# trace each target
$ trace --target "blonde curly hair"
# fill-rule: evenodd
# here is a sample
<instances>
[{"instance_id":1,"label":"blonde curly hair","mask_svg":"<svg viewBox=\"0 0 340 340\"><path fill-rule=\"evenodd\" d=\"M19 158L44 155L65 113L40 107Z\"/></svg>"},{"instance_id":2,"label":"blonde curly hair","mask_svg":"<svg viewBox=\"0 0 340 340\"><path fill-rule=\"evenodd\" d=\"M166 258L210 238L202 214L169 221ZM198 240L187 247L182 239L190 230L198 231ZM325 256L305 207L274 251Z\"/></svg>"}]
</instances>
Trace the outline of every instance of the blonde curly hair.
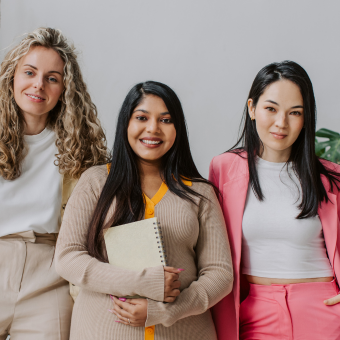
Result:
<instances>
[{"instance_id":1,"label":"blonde curly hair","mask_svg":"<svg viewBox=\"0 0 340 340\"><path fill-rule=\"evenodd\" d=\"M109 154L107 149L105 135L98 119L96 106L92 102L78 64L75 48L58 29L46 28L40 28L28 34L18 45L8 52L0 67L0 176L7 180L17 179L21 173L21 165L27 151L24 141L24 132L25 122L20 110L14 99L13 81L16 67L20 59L29 52L31 47L40 46L53 49L58 53L64 62L64 90L61 101L49 112L47 126L56 132L56 144L58 151L55 163L59 168L60 173L67 174L73 178L78 178L82 172L92 166L109 162Z\"/></svg>"}]
</instances>

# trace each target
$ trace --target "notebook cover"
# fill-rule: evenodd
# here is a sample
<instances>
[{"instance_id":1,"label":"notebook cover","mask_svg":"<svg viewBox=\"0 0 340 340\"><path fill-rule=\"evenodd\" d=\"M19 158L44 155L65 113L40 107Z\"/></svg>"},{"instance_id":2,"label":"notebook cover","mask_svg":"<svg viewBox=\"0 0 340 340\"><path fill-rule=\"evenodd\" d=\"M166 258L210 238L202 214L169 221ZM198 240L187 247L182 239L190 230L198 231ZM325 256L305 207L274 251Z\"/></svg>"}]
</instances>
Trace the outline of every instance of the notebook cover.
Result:
<instances>
[{"instance_id":1,"label":"notebook cover","mask_svg":"<svg viewBox=\"0 0 340 340\"><path fill-rule=\"evenodd\" d=\"M163 251L163 245L161 231L156 217L139 221L119 226L109 228L104 231L104 237L109 263L114 266L130 270L141 271L146 268L162 265L166 265L165 255ZM141 298L141 296L126 296L126 298Z\"/></svg>"},{"instance_id":2,"label":"notebook cover","mask_svg":"<svg viewBox=\"0 0 340 340\"><path fill-rule=\"evenodd\" d=\"M162 265L165 265L165 258L164 256L160 230L156 217L139 221L119 226L109 228L104 231L104 237L109 263L114 266L130 270L140 271L146 268Z\"/></svg>"}]
</instances>

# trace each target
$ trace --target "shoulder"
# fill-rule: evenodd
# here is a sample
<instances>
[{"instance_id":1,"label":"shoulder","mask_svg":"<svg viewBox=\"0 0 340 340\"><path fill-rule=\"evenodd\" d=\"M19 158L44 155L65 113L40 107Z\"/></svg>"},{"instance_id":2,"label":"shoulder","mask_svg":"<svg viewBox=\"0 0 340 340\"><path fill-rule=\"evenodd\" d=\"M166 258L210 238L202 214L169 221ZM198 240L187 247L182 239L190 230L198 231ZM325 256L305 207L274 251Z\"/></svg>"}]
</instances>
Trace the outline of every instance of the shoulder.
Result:
<instances>
[{"instance_id":1,"label":"shoulder","mask_svg":"<svg viewBox=\"0 0 340 340\"><path fill-rule=\"evenodd\" d=\"M224 153L214 157L211 162L211 164L213 168L217 168L222 166L226 168L230 167L234 162L242 162L242 163L247 161L247 153L245 152L238 153L230 152L226 152Z\"/></svg>"},{"instance_id":2,"label":"shoulder","mask_svg":"<svg viewBox=\"0 0 340 340\"><path fill-rule=\"evenodd\" d=\"M108 175L107 166L105 165L107 164L103 165L94 166L86 170L81 176L77 185L76 189L81 190L91 190L95 193L99 192L100 193L107 179Z\"/></svg>"},{"instance_id":3,"label":"shoulder","mask_svg":"<svg viewBox=\"0 0 340 340\"><path fill-rule=\"evenodd\" d=\"M214 187L208 183L202 182L192 182L192 190L206 198L212 199L210 198L216 196L214 189Z\"/></svg>"},{"instance_id":4,"label":"shoulder","mask_svg":"<svg viewBox=\"0 0 340 340\"><path fill-rule=\"evenodd\" d=\"M213 158L210 164L210 178L214 178L219 179L224 178L225 182L230 176L233 177L235 171L239 173L240 169L242 174L247 167L247 153L243 151L239 153L229 152L224 153Z\"/></svg>"},{"instance_id":5,"label":"shoulder","mask_svg":"<svg viewBox=\"0 0 340 340\"><path fill-rule=\"evenodd\" d=\"M88 169L82 174L81 178L94 179L92 180L104 178L106 179L108 175L107 165L105 163L104 165L100 165L94 166Z\"/></svg>"},{"instance_id":6,"label":"shoulder","mask_svg":"<svg viewBox=\"0 0 340 340\"><path fill-rule=\"evenodd\" d=\"M331 176L335 179L336 179L340 180L340 164L335 163L324 159L319 158L319 160L326 170L331 172ZM322 174L321 179L326 190L338 195L340 195L340 190L338 189L339 185L338 181L335 182L338 184L334 184L336 183L330 179L332 178Z\"/></svg>"},{"instance_id":7,"label":"shoulder","mask_svg":"<svg viewBox=\"0 0 340 340\"><path fill-rule=\"evenodd\" d=\"M319 159L319 160L324 167L332 171L334 171L340 174L340 164L335 163L328 160L327 160L320 158Z\"/></svg>"}]
</instances>

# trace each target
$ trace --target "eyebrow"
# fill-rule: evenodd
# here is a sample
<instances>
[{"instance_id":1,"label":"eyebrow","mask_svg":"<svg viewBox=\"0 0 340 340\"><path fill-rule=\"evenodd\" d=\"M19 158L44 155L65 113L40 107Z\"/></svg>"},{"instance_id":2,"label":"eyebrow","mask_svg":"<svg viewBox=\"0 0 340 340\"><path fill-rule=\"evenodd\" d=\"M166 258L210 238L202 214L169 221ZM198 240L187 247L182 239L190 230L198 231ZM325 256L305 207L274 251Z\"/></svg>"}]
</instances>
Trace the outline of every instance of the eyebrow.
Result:
<instances>
[{"instance_id":1,"label":"eyebrow","mask_svg":"<svg viewBox=\"0 0 340 340\"><path fill-rule=\"evenodd\" d=\"M140 111L144 113L148 114L150 113L146 110L140 109L136 109L138 110L134 110L134 112ZM164 113L160 113L160 115L166 115L170 113L168 112L162 112Z\"/></svg>"},{"instance_id":2,"label":"eyebrow","mask_svg":"<svg viewBox=\"0 0 340 340\"><path fill-rule=\"evenodd\" d=\"M28 66L36 70L38 70L37 67L34 66L29 64L25 64L24 66ZM63 75L58 71L50 71L47 73L57 73L61 75Z\"/></svg>"},{"instance_id":3,"label":"eyebrow","mask_svg":"<svg viewBox=\"0 0 340 340\"><path fill-rule=\"evenodd\" d=\"M274 101L270 100L266 100L265 102L269 102L274 104L278 106L281 106L279 104ZM297 105L292 107L290 107L292 108L290 109L301 108L303 109L303 105Z\"/></svg>"}]
</instances>

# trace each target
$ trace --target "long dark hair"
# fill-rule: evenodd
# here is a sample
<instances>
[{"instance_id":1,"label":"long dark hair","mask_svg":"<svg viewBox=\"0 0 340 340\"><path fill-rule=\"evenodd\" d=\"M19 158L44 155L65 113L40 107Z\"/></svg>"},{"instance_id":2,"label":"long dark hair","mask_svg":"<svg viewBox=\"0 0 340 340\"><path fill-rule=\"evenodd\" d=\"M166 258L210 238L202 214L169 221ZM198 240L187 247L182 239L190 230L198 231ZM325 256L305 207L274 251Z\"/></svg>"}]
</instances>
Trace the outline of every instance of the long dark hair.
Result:
<instances>
[{"instance_id":1,"label":"long dark hair","mask_svg":"<svg viewBox=\"0 0 340 340\"><path fill-rule=\"evenodd\" d=\"M299 65L292 61L284 61L280 63L273 63L266 66L259 71L254 80L249 93L248 98L253 100L253 106L256 107L259 98L270 84L283 79L289 80L296 84L300 89L303 100L304 112L304 127L301 131L297 139L293 144L291 154L287 163L292 162L293 169L297 175L301 184L302 198L299 208L301 211L297 217L299 219L311 217L317 215L318 207L322 201L329 201L327 193L321 180L321 175L326 176L333 191L333 184L339 189L340 178L338 173L324 166L315 154L316 105L315 100L312 83L306 71ZM256 166L256 157L261 155L262 143L257 132L255 122L251 120L248 109L248 99L244 109L241 127L242 132L237 142L228 152L233 152L244 158L242 154L246 150L248 164L250 185L259 200L263 201L264 197L259 182Z\"/></svg>"},{"instance_id":2,"label":"long dark hair","mask_svg":"<svg viewBox=\"0 0 340 340\"><path fill-rule=\"evenodd\" d=\"M164 84L152 81L148 81L134 86L125 98L118 117L115 139L112 152L111 169L95 209L88 233L88 251L90 255L104 262L108 261L103 254L103 229L109 226L116 226L136 221L143 218L145 209L144 197L142 192L137 158L128 141L127 131L129 122L134 109L138 106L146 95L155 95L163 100L170 114L176 130L176 138L172 147L162 158L162 164L160 170L160 174L170 191L182 198L195 203L192 197L202 196L183 183L182 179L189 179L194 182L202 182L210 184L210 182L202 178L195 165L190 150L185 119L181 104L177 96L171 88ZM115 206L114 214L108 223L104 225L105 218L111 205L115 199Z\"/></svg>"}]
</instances>

